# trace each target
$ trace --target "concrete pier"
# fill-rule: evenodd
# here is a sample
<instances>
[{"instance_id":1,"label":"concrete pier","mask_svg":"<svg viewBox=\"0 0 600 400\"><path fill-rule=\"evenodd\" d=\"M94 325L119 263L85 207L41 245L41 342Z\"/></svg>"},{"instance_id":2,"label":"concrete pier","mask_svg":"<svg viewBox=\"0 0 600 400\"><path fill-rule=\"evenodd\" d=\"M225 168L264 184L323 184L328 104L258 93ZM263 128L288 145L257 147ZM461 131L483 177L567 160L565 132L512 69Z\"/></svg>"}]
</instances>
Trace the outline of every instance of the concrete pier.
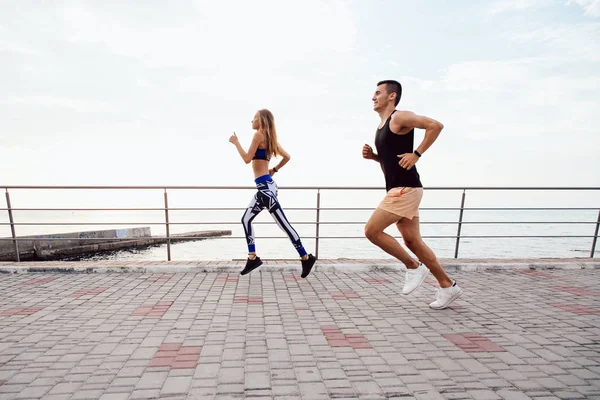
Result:
<instances>
[{"instance_id":1,"label":"concrete pier","mask_svg":"<svg viewBox=\"0 0 600 400\"><path fill-rule=\"evenodd\" d=\"M168 242L165 238L152 237L150 227L141 227L137 228L115 229L28 236L20 237L28 240L18 240L19 255L21 260L56 260L69 257L92 254L100 252L120 250L159 244ZM231 230L207 230L170 235L171 243L195 240L202 240L208 238L231 235ZM0 245L0 261L11 261L15 259L15 254L12 240L1 240Z\"/></svg>"}]
</instances>

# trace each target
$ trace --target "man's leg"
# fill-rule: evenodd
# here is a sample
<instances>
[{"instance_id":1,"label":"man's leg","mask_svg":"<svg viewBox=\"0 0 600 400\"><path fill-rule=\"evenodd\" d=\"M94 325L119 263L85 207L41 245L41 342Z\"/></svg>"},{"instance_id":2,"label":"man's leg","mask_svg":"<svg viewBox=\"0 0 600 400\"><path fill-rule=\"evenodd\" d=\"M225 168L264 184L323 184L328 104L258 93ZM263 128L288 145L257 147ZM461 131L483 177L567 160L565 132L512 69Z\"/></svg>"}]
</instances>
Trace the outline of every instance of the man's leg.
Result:
<instances>
[{"instance_id":1,"label":"man's leg","mask_svg":"<svg viewBox=\"0 0 600 400\"><path fill-rule=\"evenodd\" d=\"M448 276L441 266L432 250L423 242L420 232L419 221L419 217L415 217L412 219L404 218L397 222L397 226L401 234L405 244L431 272L438 281L440 287L445 288L452 286L453 282Z\"/></svg>"},{"instance_id":2,"label":"man's leg","mask_svg":"<svg viewBox=\"0 0 600 400\"><path fill-rule=\"evenodd\" d=\"M402 247L394 237L384 232L387 227L397 222L400 217L392 213L377 208L368 221L365 227L365 235L371 242L379 247L384 251L401 261L408 269L414 269L418 267L418 262L411 257Z\"/></svg>"},{"instance_id":3,"label":"man's leg","mask_svg":"<svg viewBox=\"0 0 600 400\"><path fill-rule=\"evenodd\" d=\"M405 218L398 222L397 225L408 248L418 256L422 263L423 262L436 278L441 287L437 293L436 300L428 305L434 309L443 309L447 307L462 294L462 289L448 277L431 249L424 243L420 234L419 223L419 218L416 217L411 220Z\"/></svg>"}]
</instances>

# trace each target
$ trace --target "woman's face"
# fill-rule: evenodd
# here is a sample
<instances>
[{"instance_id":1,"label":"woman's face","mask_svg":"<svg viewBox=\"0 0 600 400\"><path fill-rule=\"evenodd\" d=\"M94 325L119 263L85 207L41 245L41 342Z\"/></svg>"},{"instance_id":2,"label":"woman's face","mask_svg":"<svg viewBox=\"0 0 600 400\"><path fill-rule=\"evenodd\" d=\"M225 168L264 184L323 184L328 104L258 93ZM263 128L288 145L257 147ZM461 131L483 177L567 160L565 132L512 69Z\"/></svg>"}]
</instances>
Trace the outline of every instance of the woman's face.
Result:
<instances>
[{"instance_id":1,"label":"woman's face","mask_svg":"<svg viewBox=\"0 0 600 400\"><path fill-rule=\"evenodd\" d=\"M252 121L252 129L258 130L260 126L259 121L259 113L256 113Z\"/></svg>"}]
</instances>

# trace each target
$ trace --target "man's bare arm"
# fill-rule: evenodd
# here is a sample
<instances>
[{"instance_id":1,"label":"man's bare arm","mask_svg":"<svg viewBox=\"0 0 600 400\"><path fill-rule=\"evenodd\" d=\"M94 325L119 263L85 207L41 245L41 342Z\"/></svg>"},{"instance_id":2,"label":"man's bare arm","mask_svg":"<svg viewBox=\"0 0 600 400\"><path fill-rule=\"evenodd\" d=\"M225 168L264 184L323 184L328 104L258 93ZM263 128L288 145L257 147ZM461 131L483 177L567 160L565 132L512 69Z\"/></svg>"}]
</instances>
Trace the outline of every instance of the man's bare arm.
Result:
<instances>
[{"instance_id":1,"label":"man's bare arm","mask_svg":"<svg viewBox=\"0 0 600 400\"><path fill-rule=\"evenodd\" d=\"M363 158L368 159L370 159L375 161L380 162L379 156L375 153L374 153L372 148L368 144L364 144L362 152Z\"/></svg>"},{"instance_id":2,"label":"man's bare arm","mask_svg":"<svg viewBox=\"0 0 600 400\"><path fill-rule=\"evenodd\" d=\"M415 150L421 155L427 151L436 140L444 127L441 123L431 118L414 114L413 112L405 111L394 113L391 126L394 132L403 132L400 134L404 134L414 128L424 129L426 130L424 138L420 145ZM397 155L400 159L399 164L404 168L408 169L412 168L419 158L415 153L408 153L406 154Z\"/></svg>"},{"instance_id":3,"label":"man's bare arm","mask_svg":"<svg viewBox=\"0 0 600 400\"><path fill-rule=\"evenodd\" d=\"M426 130L424 138L420 145L415 149L421 154L425 153L438 137L444 127L442 123L426 116L416 115L415 113L408 111L394 113L392 120L393 125L399 126L399 130L409 130L413 128L424 129Z\"/></svg>"}]
</instances>

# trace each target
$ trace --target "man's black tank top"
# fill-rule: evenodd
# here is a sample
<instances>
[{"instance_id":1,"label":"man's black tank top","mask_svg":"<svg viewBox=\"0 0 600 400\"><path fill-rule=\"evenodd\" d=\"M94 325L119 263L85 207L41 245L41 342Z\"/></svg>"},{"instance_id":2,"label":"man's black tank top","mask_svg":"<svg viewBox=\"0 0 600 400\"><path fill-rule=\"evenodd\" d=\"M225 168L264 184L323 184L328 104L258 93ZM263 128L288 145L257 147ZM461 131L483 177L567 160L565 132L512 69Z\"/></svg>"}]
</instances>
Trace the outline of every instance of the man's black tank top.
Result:
<instances>
[{"instance_id":1,"label":"man's black tank top","mask_svg":"<svg viewBox=\"0 0 600 400\"><path fill-rule=\"evenodd\" d=\"M386 187L386 191L396 187L422 187L419 175L415 166L408 170L404 169L399 165L400 159L397 155L407 153L413 153L414 139L414 128L406 134L398 135L391 131L390 126L391 117L396 110L390 115L382 128L376 130L375 144L380 163L385 177Z\"/></svg>"}]
</instances>

